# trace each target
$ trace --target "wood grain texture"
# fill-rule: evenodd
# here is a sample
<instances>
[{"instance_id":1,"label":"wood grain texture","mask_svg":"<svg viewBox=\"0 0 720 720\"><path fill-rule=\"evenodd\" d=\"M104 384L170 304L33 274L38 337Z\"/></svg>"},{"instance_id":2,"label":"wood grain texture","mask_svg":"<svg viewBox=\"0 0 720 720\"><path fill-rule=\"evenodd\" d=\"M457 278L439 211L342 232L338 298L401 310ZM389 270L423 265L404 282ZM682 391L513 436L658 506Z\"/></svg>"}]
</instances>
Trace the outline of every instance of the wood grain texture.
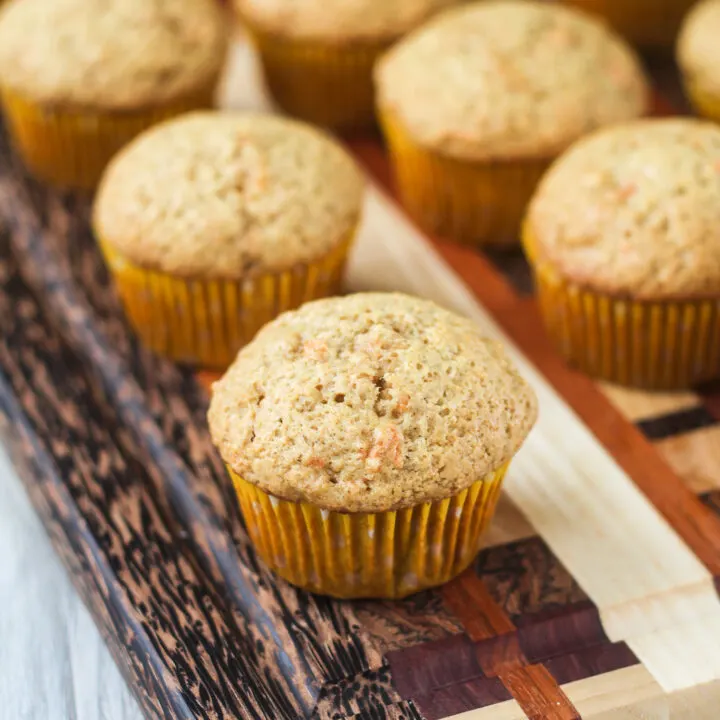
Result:
<instances>
[{"instance_id":1,"label":"wood grain texture","mask_svg":"<svg viewBox=\"0 0 720 720\"><path fill-rule=\"evenodd\" d=\"M720 570L720 503L712 494L700 500L660 457L648 438L654 411L630 419L593 383L567 369L554 355L542 333L523 262L430 243L418 234L392 201L374 186L368 193L366 218L350 268L348 289L391 289L424 295L473 318L489 334L502 339L541 397L541 420L514 463L495 522L496 538L467 574L451 584L400 603L330 601L297 591L274 577L258 561L246 537L227 478L209 440L205 422L206 390L192 372L151 356L133 341L88 228L88 202L44 190L25 178L0 139L0 416L34 505L146 715L155 718L442 718L455 713L486 718L664 716L669 691L720 678L720 607L713 583ZM233 107L264 107L247 65L253 57L239 46L227 82ZM390 188L387 160L375 138L349 145L379 182ZM681 428L716 417L712 390L685 406L660 410L682 415ZM652 432L667 433L661 421Z\"/></svg>"},{"instance_id":2,"label":"wood grain texture","mask_svg":"<svg viewBox=\"0 0 720 720\"><path fill-rule=\"evenodd\" d=\"M50 543L4 450L0 447L0 609L0 704L2 717L29 720L142 720L140 710L105 646L89 614L78 598Z\"/></svg>"}]
</instances>

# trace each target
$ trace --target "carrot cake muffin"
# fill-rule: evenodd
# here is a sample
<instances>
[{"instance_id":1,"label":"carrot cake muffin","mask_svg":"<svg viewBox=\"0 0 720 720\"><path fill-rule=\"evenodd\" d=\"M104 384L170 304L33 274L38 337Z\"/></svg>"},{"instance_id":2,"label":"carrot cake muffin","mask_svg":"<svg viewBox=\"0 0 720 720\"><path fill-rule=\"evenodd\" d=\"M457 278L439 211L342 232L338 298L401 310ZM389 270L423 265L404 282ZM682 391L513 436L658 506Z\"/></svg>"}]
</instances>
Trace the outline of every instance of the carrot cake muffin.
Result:
<instances>
[{"instance_id":1,"label":"carrot cake muffin","mask_svg":"<svg viewBox=\"0 0 720 720\"><path fill-rule=\"evenodd\" d=\"M198 111L151 128L126 147L110 164L101 182L94 207L94 227L131 320L149 346L174 358L223 369L263 324L284 310L338 291L348 249L360 219L364 179L349 155L324 133L296 121L269 116Z\"/></svg>"},{"instance_id":2,"label":"carrot cake muffin","mask_svg":"<svg viewBox=\"0 0 720 720\"><path fill-rule=\"evenodd\" d=\"M720 375L720 128L711 123L693 119L643 120L604 130L575 144L547 173L531 203L524 229L524 243L535 272L539 297L549 333L567 359L588 373L620 383L650 388L682 388Z\"/></svg>"},{"instance_id":3,"label":"carrot cake muffin","mask_svg":"<svg viewBox=\"0 0 720 720\"><path fill-rule=\"evenodd\" d=\"M507 465L523 443L536 418L536 398L497 342L485 338L474 323L424 300L397 294L369 293L312 302L271 322L239 355L224 377L215 384L208 417L212 436L233 477L249 533L265 563L291 582L314 591L341 597L399 597L444 582L464 569L477 553L480 536L492 515Z\"/></svg>"},{"instance_id":4,"label":"carrot cake muffin","mask_svg":"<svg viewBox=\"0 0 720 720\"><path fill-rule=\"evenodd\" d=\"M684 16L697 0L564 0L565 2L587 11L595 13L603 17L620 33L632 42L647 48L671 48L674 42Z\"/></svg>"},{"instance_id":5,"label":"carrot cake muffin","mask_svg":"<svg viewBox=\"0 0 720 720\"><path fill-rule=\"evenodd\" d=\"M278 104L288 113L318 124L341 129L354 129L374 123L372 68L378 56L400 37L442 8L452 4L457 0L333 0L329 3L325 0L234 0L237 10L256 42L268 87Z\"/></svg>"},{"instance_id":6,"label":"carrot cake muffin","mask_svg":"<svg viewBox=\"0 0 720 720\"><path fill-rule=\"evenodd\" d=\"M210 106L225 56L226 32L222 11L215 0L11 0L0 10L0 94L12 137L30 169L41 178L63 185L92 188L113 154L140 131L160 120L194 108Z\"/></svg>"},{"instance_id":7,"label":"carrot cake muffin","mask_svg":"<svg viewBox=\"0 0 720 720\"><path fill-rule=\"evenodd\" d=\"M688 15L679 37L677 53L678 63L682 71L686 91L691 101L699 113L720 123L720 48L718 44L720 37L720 0L706 0L698 3Z\"/></svg>"},{"instance_id":8,"label":"carrot cake muffin","mask_svg":"<svg viewBox=\"0 0 720 720\"><path fill-rule=\"evenodd\" d=\"M538 179L550 161L580 136L595 128L642 115L647 109L648 87L636 55L624 42L591 16L560 6L526 0L501 0L471 3L445 12L402 40L382 58L376 69L379 113L387 137L401 195L409 210L427 230L471 244L515 244L523 211Z\"/></svg>"}]
</instances>

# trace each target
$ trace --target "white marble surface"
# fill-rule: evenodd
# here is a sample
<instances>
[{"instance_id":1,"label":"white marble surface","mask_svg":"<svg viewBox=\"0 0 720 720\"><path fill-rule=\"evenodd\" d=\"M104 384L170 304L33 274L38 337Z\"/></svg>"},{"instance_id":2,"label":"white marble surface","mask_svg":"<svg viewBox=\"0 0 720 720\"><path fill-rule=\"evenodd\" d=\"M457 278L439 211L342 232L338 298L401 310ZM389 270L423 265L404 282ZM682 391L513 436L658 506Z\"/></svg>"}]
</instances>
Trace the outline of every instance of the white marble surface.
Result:
<instances>
[{"instance_id":1,"label":"white marble surface","mask_svg":"<svg viewBox=\"0 0 720 720\"><path fill-rule=\"evenodd\" d=\"M4 450L0 445L0 720L141 720L142 714L119 673L90 616L74 590L46 535Z\"/></svg>"}]
</instances>

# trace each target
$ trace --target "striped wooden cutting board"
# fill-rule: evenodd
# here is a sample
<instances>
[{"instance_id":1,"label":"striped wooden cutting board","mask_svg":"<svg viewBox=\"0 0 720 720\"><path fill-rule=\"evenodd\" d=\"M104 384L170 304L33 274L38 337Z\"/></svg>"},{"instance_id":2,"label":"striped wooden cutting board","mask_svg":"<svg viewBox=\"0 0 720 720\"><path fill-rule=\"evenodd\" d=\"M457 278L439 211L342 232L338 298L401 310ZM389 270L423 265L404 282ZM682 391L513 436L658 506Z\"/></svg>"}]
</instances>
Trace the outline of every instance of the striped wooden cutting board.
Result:
<instances>
[{"instance_id":1,"label":"striped wooden cutting board","mask_svg":"<svg viewBox=\"0 0 720 720\"><path fill-rule=\"evenodd\" d=\"M720 387L676 395L650 395L600 386L564 367L544 337L521 255L482 255L422 238L392 199L386 158L376 138L348 142L376 182L368 195L366 219L348 276L349 289L400 290L429 297L475 319L488 333L502 338L541 399L541 420L513 465L486 546L471 569L448 585L401 602L336 602L298 592L272 576L256 559L239 520L232 494L205 428L205 380L146 353L130 335L87 226L88 202L39 189L10 158L4 137L0 145L0 410L6 436L39 514L149 718L448 718L487 720L598 718L716 718L720 700L720 608L715 582L720 566ZM237 46L227 82L227 105L246 108L264 106L246 46ZM672 68L659 66L657 75L665 97L676 103Z\"/></svg>"}]
</instances>

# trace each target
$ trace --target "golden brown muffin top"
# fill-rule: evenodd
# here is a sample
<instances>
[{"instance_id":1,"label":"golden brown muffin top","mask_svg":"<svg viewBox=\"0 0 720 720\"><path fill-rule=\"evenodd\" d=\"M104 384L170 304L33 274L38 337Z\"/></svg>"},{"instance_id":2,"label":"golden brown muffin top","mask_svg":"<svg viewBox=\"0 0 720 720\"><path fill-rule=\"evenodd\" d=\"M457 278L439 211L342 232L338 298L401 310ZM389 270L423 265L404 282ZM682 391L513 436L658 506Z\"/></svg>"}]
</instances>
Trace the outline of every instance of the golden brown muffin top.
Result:
<instances>
[{"instance_id":1,"label":"golden brown muffin top","mask_svg":"<svg viewBox=\"0 0 720 720\"><path fill-rule=\"evenodd\" d=\"M213 112L192 113L151 128L128 145L109 165L100 184L93 211L96 235L136 265L182 276L243 278L256 273L290 268L297 264L318 259L347 239L359 221L363 195L363 178L350 156L328 135L303 123L271 116Z\"/></svg>"},{"instance_id":2,"label":"golden brown muffin top","mask_svg":"<svg viewBox=\"0 0 720 720\"><path fill-rule=\"evenodd\" d=\"M404 34L439 10L457 2L459 0L233 0L241 16L252 26L283 37L318 40L327 42L392 40Z\"/></svg>"},{"instance_id":3,"label":"golden brown muffin top","mask_svg":"<svg viewBox=\"0 0 720 720\"><path fill-rule=\"evenodd\" d=\"M552 158L579 137L597 127L637 117L647 110L648 86L636 55L623 40L595 18L571 8L525 0L489 0L449 9L406 37L386 53L376 67L376 82L380 108L396 116L415 141L429 148L462 159Z\"/></svg>"},{"instance_id":4,"label":"golden brown muffin top","mask_svg":"<svg viewBox=\"0 0 720 720\"><path fill-rule=\"evenodd\" d=\"M239 355L224 377L214 385L209 418L212 437L226 463L243 478L276 496L295 501L308 501L326 509L354 512L381 512L452 496L503 465L516 453L536 419L536 398L497 342L485 338L474 323L424 300L398 294L369 293L312 302L273 321Z\"/></svg>"},{"instance_id":5,"label":"golden brown muffin top","mask_svg":"<svg viewBox=\"0 0 720 720\"><path fill-rule=\"evenodd\" d=\"M214 0L12 0L0 11L0 83L40 103L118 110L142 108L166 102L205 87L219 74L224 60L227 40L223 14Z\"/></svg>"},{"instance_id":6,"label":"golden brown muffin top","mask_svg":"<svg viewBox=\"0 0 720 720\"><path fill-rule=\"evenodd\" d=\"M578 142L551 167L539 186L528 210L527 227L540 259L549 262L566 278L599 291L641 298L661 298L671 296L717 296L720 292L720 126L694 119L657 119L639 121L603 130Z\"/></svg>"},{"instance_id":7,"label":"golden brown muffin top","mask_svg":"<svg viewBox=\"0 0 720 720\"><path fill-rule=\"evenodd\" d=\"M704 0L693 7L686 17L678 41L678 62L690 79L699 83L708 90L720 94L720 0Z\"/></svg>"}]
</instances>

